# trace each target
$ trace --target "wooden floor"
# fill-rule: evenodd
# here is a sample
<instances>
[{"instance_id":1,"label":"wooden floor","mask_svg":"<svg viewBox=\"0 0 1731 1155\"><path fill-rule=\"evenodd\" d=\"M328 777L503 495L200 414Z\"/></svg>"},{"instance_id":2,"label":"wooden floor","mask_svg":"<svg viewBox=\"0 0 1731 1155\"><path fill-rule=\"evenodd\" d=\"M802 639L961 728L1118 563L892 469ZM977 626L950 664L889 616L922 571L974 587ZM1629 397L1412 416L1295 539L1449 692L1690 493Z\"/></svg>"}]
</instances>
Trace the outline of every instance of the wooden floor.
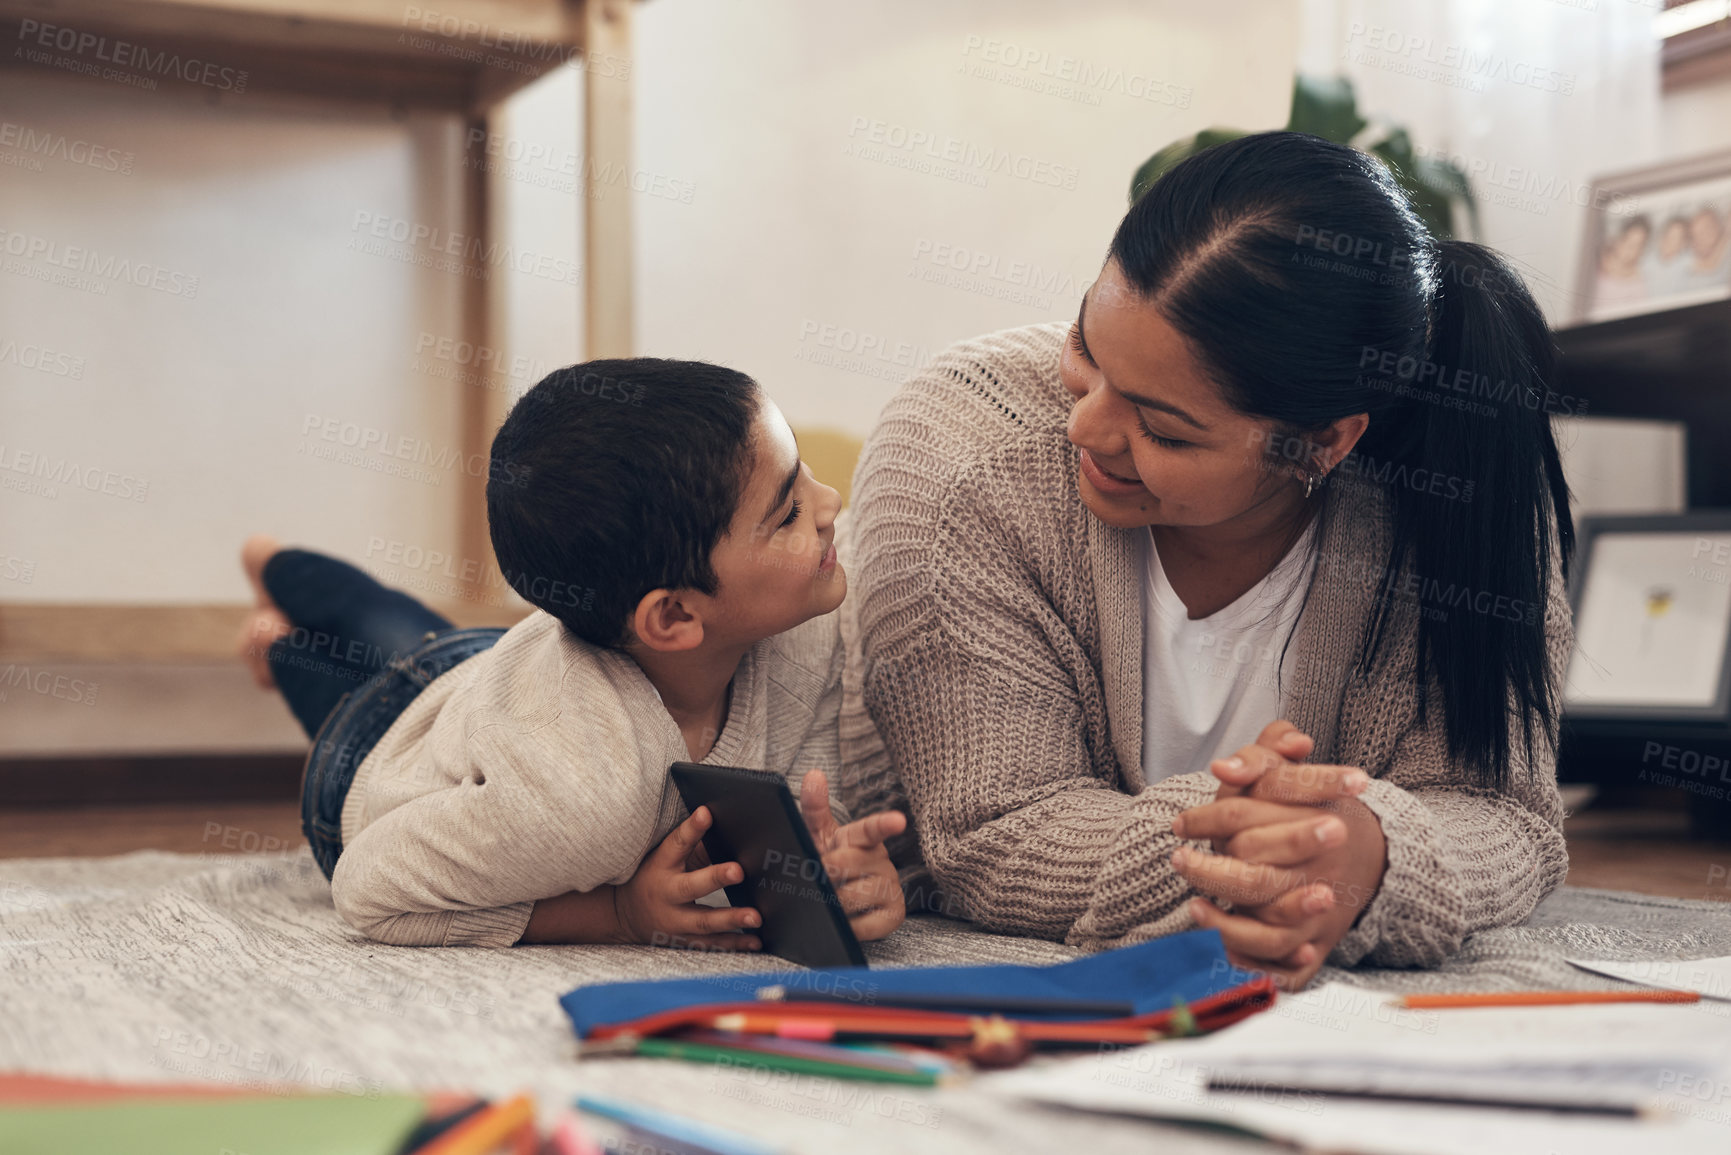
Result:
<instances>
[{"instance_id":1,"label":"wooden floor","mask_svg":"<svg viewBox=\"0 0 1731 1155\"><path fill-rule=\"evenodd\" d=\"M70 808L0 809L0 857L107 856L145 848L198 853L252 853L292 848L303 844L297 803L209 803L197 805L139 805ZM1571 818L1567 825L1571 857L1570 884L1725 902L1731 907L1731 844L1691 840L1683 811L1588 810Z\"/></svg>"},{"instance_id":2,"label":"wooden floor","mask_svg":"<svg viewBox=\"0 0 1731 1155\"><path fill-rule=\"evenodd\" d=\"M1571 817L1565 824L1572 866L1567 881L1574 885L1626 890L1655 895L1727 902L1727 914L1731 916L1731 844L1692 839L1687 812L1672 810L1589 809Z\"/></svg>"},{"instance_id":3,"label":"wooden floor","mask_svg":"<svg viewBox=\"0 0 1731 1155\"><path fill-rule=\"evenodd\" d=\"M289 849L304 845L298 803L145 804L89 807L0 809L0 858L114 855L144 848L193 853L251 853Z\"/></svg>"}]
</instances>

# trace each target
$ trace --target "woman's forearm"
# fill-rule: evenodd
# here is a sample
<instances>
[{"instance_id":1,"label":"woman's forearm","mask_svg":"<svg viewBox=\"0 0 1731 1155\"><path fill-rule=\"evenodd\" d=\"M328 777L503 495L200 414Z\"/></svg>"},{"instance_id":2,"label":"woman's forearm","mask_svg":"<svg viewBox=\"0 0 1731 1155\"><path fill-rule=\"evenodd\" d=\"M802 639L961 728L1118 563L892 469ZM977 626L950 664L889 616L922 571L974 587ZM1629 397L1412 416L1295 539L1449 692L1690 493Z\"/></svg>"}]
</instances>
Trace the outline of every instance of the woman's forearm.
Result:
<instances>
[{"instance_id":1,"label":"woman's forearm","mask_svg":"<svg viewBox=\"0 0 1731 1155\"><path fill-rule=\"evenodd\" d=\"M1358 924L1341 942L1330 962L1350 966L1363 960L1381 966L1433 967L1459 950L1466 936L1477 931L1514 925L1526 918L1543 898L1562 884L1568 869L1567 847L1560 830L1532 800L1445 788L1403 789L1390 780L1377 780L1362 799L1377 816L1387 839L1388 865L1380 888Z\"/></svg>"},{"instance_id":2,"label":"woman's forearm","mask_svg":"<svg viewBox=\"0 0 1731 1155\"><path fill-rule=\"evenodd\" d=\"M630 941L618 919L615 898L616 886L603 885L589 891L567 893L535 902L529 921L519 941L520 945L545 944L616 944Z\"/></svg>"}]
</instances>

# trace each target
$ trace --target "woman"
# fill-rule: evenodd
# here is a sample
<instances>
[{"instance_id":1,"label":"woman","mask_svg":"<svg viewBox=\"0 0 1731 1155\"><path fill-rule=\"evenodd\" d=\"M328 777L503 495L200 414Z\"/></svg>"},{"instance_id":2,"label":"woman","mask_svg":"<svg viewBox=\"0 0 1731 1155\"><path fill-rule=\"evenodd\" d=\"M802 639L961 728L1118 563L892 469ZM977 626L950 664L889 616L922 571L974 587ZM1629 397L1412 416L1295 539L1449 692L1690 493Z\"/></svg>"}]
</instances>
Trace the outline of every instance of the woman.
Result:
<instances>
[{"instance_id":1,"label":"woman","mask_svg":"<svg viewBox=\"0 0 1731 1155\"><path fill-rule=\"evenodd\" d=\"M936 892L909 886L912 899L999 929L1102 948L1200 925L1220 929L1233 960L1300 986L1323 964L1435 965L1476 929L1519 922L1567 872L1554 762L1558 690L1572 634L1562 577L1574 535L1552 430L1554 353L1543 318L1513 271L1481 246L1431 238L1377 160L1309 136L1271 132L1216 146L1172 169L1127 214L1074 324L1009 330L957 346L901 389L866 445L854 485L853 593L843 611L855 647L842 731L853 805L906 801Z\"/></svg>"}]
</instances>

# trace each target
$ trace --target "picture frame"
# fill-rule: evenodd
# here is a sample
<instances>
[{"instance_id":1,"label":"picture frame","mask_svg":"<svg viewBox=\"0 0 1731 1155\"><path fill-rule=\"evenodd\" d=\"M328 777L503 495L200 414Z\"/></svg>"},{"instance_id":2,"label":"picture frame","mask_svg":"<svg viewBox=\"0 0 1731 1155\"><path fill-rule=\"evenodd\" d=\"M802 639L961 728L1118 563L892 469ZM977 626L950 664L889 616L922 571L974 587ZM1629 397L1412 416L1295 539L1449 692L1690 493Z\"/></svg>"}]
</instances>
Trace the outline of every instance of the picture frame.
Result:
<instances>
[{"instance_id":1,"label":"picture frame","mask_svg":"<svg viewBox=\"0 0 1731 1155\"><path fill-rule=\"evenodd\" d=\"M1573 322L1581 325L1731 298L1731 150L1601 176L1592 183L1577 277Z\"/></svg>"},{"instance_id":2,"label":"picture frame","mask_svg":"<svg viewBox=\"0 0 1731 1155\"><path fill-rule=\"evenodd\" d=\"M1576 638L1563 688L1564 714L1571 720L1731 724L1731 509L1666 515L1587 517L1579 525L1570 593Z\"/></svg>"}]
</instances>

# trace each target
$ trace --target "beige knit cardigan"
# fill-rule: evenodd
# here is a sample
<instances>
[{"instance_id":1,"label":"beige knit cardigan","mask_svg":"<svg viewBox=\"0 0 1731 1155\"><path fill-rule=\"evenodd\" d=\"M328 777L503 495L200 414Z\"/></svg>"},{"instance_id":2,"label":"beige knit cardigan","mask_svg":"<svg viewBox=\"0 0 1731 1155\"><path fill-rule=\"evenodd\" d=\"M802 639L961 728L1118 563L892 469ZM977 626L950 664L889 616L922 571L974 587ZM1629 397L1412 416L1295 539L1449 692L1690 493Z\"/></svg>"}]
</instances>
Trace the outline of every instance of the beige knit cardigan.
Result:
<instances>
[{"instance_id":1,"label":"beige knit cardigan","mask_svg":"<svg viewBox=\"0 0 1731 1155\"><path fill-rule=\"evenodd\" d=\"M1205 773L1145 784L1143 716L1142 562L1146 530L1113 529L1087 511L1076 488L1077 454L1064 433L1070 401L1057 376L1063 324L1002 331L955 346L899 389L867 442L856 475L846 553L851 588L841 622L848 645L841 723L843 797L855 815L895 806L911 812L911 831L894 848L913 908L940 910L992 928L1102 949L1192 927L1184 902L1195 892L1170 866L1173 816L1212 797L1217 783ZM1380 577L1388 530L1384 497L1372 484L1331 483L1312 587L1296 628L1291 677L1282 683L1283 714L1317 740L1312 761L1362 766L1374 779L1362 799L1380 819L1389 862L1377 895L1329 961L1431 966L1457 950L1471 931L1517 923L1563 880L1568 866L1552 755L1511 767L1516 786L1505 794L1473 786L1447 755L1438 697L1421 723L1414 675L1418 605L1398 603L1377 669L1367 678L1352 673ZM1559 680L1572 640L1569 608L1553 562L1552 594L1541 624Z\"/></svg>"}]
</instances>

